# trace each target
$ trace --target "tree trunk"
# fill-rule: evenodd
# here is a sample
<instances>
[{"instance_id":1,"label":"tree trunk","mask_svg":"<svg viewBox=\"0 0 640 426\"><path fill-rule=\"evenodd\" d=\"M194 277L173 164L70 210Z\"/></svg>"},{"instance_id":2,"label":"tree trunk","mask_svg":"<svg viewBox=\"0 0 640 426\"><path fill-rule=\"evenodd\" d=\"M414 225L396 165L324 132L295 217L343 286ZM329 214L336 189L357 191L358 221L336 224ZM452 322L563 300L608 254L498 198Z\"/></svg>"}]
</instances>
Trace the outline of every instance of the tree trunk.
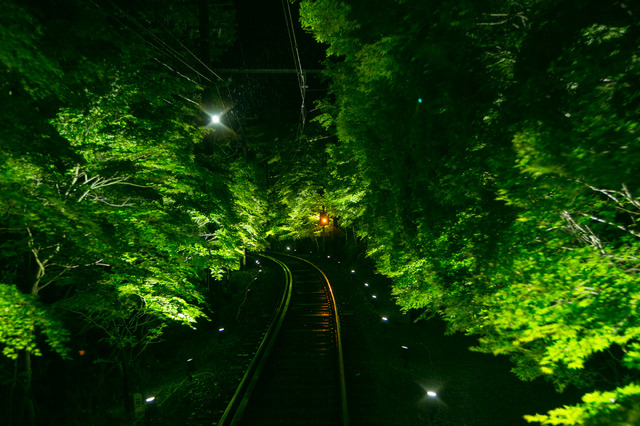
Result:
<instances>
[{"instance_id":1,"label":"tree trunk","mask_svg":"<svg viewBox=\"0 0 640 426\"><path fill-rule=\"evenodd\" d=\"M10 386L8 390L8 395L6 399L2 403L4 406L4 411L6 414L6 420L8 425L12 425L14 424L13 420L17 414L15 408L15 393L18 381L18 372L19 368L18 359L13 361L13 377Z\"/></svg>"},{"instance_id":2,"label":"tree trunk","mask_svg":"<svg viewBox=\"0 0 640 426\"><path fill-rule=\"evenodd\" d=\"M30 426L36 426L36 419L34 406L33 401L31 394L32 376L32 368L31 351L25 349L25 373L24 396L24 407L26 412L27 418L27 424Z\"/></svg>"},{"instance_id":3,"label":"tree trunk","mask_svg":"<svg viewBox=\"0 0 640 426\"><path fill-rule=\"evenodd\" d=\"M29 349L24 349L25 359L25 369L24 392L24 408L26 411L28 425L32 426L36 426L36 418L33 399L31 393L33 373L32 366L32 355ZM31 250L38 265L38 269L36 275L35 280L32 286L30 293L37 298L39 293L40 288L39 284L42 278L45 274L45 262L41 262L38 256L38 251ZM32 317L32 332L35 332L35 321Z\"/></svg>"},{"instance_id":4,"label":"tree trunk","mask_svg":"<svg viewBox=\"0 0 640 426\"><path fill-rule=\"evenodd\" d=\"M122 389L121 387L122 396L122 400L125 416L129 416L133 411L131 403L129 396L129 381L128 366L124 354L122 354L121 359L119 366L121 377Z\"/></svg>"}]
</instances>

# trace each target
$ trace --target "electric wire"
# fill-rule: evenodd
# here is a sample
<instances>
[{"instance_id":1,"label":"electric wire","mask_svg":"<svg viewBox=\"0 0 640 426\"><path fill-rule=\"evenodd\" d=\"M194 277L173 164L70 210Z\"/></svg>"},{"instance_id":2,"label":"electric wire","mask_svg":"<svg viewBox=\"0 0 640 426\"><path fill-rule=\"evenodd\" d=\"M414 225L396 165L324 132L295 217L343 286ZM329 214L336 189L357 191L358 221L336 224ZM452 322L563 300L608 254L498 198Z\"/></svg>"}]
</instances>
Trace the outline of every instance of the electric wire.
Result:
<instances>
[{"instance_id":1,"label":"electric wire","mask_svg":"<svg viewBox=\"0 0 640 426\"><path fill-rule=\"evenodd\" d=\"M201 78L215 86L220 100L225 108L223 97L219 88L212 79L205 75L189 63L189 59L165 41L127 12L110 0L107 2L113 7L111 11L107 8L91 0L96 7L102 9L123 27L128 30L145 43L162 54L178 61ZM306 110L305 106L306 90L306 76L301 62L290 5L284 0L282 5L295 69L302 102L296 139L301 139L306 121ZM224 80L208 66L170 31L165 25L157 24L172 38L194 59L219 81ZM152 58L157 62L178 75L197 85L199 84L191 78L156 58ZM235 119L242 138L244 134L241 121L236 117L230 114L230 119ZM237 143L243 145L235 131L230 129ZM233 99L227 84L226 88L229 99ZM141 12L142 17L150 21L146 15ZM180 96L182 98L195 104L195 102ZM128 23L119 18L125 17Z\"/></svg>"},{"instance_id":2,"label":"electric wire","mask_svg":"<svg viewBox=\"0 0 640 426\"><path fill-rule=\"evenodd\" d=\"M152 40L154 40L162 46L163 45L165 46L166 52L186 66L208 82L213 83L213 81L199 71L193 67L188 63L186 58L179 52L172 47L167 43L156 35L128 13L120 8L111 1L109 2L122 13L135 25L150 36Z\"/></svg>"},{"instance_id":3,"label":"electric wire","mask_svg":"<svg viewBox=\"0 0 640 426\"><path fill-rule=\"evenodd\" d=\"M185 75L175 70L165 63L160 61L158 58L153 58L156 62L182 77L196 85L196 86L199 85L197 82Z\"/></svg>"},{"instance_id":4,"label":"electric wire","mask_svg":"<svg viewBox=\"0 0 640 426\"><path fill-rule=\"evenodd\" d=\"M297 39L295 35L295 27L293 24L293 20L290 6L287 0L282 0L283 11L288 34L290 47L292 54L294 65L298 79L298 83L301 96L301 101L300 117L298 127L296 134L296 139L301 139L303 134L306 121L306 109L305 105L306 91L306 76L303 70L298 48Z\"/></svg>"},{"instance_id":5,"label":"electric wire","mask_svg":"<svg viewBox=\"0 0 640 426\"><path fill-rule=\"evenodd\" d=\"M299 83L302 90L304 87L304 77L303 70L298 48L296 35L295 34L295 27L293 23L293 20L289 3L283 0L283 9L285 16L285 21L287 25L287 29L290 42L290 46L294 62L294 66L298 75ZM286 8L284 7L286 4Z\"/></svg>"},{"instance_id":6,"label":"electric wire","mask_svg":"<svg viewBox=\"0 0 640 426\"><path fill-rule=\"evenodd\" d=\"M176 59L192 71L204 79L212 83L213 81L193 67L187 62L185 57L183 56L169 45L146 28L128 13L122 9L111 0L108 1L114 9L129 20L133 24L151 36L152 40L155 39L157 44L155 44L148 39L134 28L121 20L115 13L109 11L108 9L92 0L92 3L97 7L104 10L107 13L122 26L127 29L144 42L163 54ZM172 69L168 65L164 64L167 68ZM186 78L190 81L194 82L192 79ZM187 77L179 73L183 77Z\"/></svg>"},{"instance_id":7,"label":"electric wire","mask_svg":"<svg viewBox=\"0 0 640 426\"><path fill-rule=\"evenodd\" d=\"M208 71L220 81L223 79L216 73L207 65L196 55L180 40L165 26L161 22L157 21L157 24L177 42L179 43L182 48L183 48L195 59ZM136 1L137 4L140 5L140 3ZM142 15L147 17L144 14Z\"/></svg>"},{"instance_id":8,"label":"electric wire","mask_svg":"<svg viewBox=\"0 0 640 426\"><path fill-rule=\"evenodd\" d=\"M145 43L164 55L173 58L177 60L200 77L216 87L220 101L222 102L225 109L229 109L224 104L223 98L218 86L212 80L192 66L189 62L188 58L183 55L128 13L122 9L111 0L109 2L113 9L110 10L102 5L98 4L95 0L90 0L96 7L103 10L117 22L121 27L125 28ZM212 70L186 46L178 39L164 26L160 24L163 30L165 31L175 40L194 58L202 65L219 81L223 81L221 77ZM199 87L200 84L184 74L178 71L156 57L152 58L159 64L189 81ZM244 146L233 129L229 129L236 141L236 146ZM223 146L216 145L228 159L234 154L228 152ZM184 100L199 106L200 104L178 93L177 96ZM148 21L151 20L141 12L142 17ZM126 17L129 23L123 21L120 17ZM233 152L237 149L231 147Z\"/></svg>"},{"instance_id":9,"label":"electric wire","mask_svg":"<svg viewBox=\"0 0 640 426\"><path fill-rule=\"evenodd\" d=\"M300 91L302 100L304 101L304 95L302 77L301 79L302 69L301 64L299 60L299 55L296 55L297 47L296 43L295 34L292 34L293 30L292 26L290 10L291 9L287 10L288 7L287 0L282 0L283 12L287 29L287 33L289 40L290 48L294 64L294 68L296 71Z\"/></svg>"},{"instance_id":10,"label":"electric wire","mask_svg":"<svg viewBox=\"0 0 640 426\"><path fill-rule=\"evenodd\" d=\"M290 7L287 2L285 9L285 0L283 3L283 10L285 17L292 55L298 79L298 83L302 99L300 120L296 137L299 138L302 134L306 120L306 110L305 106L306 88L306 80L301 61ZM210 79L203 75L187 63L187 59L175 49L161 39L129 14L114 5L122 13L135 25L150 36L161 46L165 46L166 52L154 44L149 42L136 32L137 35L158 50L173 57L178 60L207 81L213 83ZM195 59L220 81L223 79L217 74L186 46L178 39L162 24L157 23ZM241 139L245 133L240 120L236 117L232 115L229 117L236 120ZM216 87L220 99L223 104L223 108L227 109L224 103L222 95L218 87ZM236 132L232 130L233 135L237 143L244 144L239 140ZM230 99L232 98L228 85L226 87L227 92ZM164 64L167 68L172 69L168 65Z\"/></svg>"}]
</instances>

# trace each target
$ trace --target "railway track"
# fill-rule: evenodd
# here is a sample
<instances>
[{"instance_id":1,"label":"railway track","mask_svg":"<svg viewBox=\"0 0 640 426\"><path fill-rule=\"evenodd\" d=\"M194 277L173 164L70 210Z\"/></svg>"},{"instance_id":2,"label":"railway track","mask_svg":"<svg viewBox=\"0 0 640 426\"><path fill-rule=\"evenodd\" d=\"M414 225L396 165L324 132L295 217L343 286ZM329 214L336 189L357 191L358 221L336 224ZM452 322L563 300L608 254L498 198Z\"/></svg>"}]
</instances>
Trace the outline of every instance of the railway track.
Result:
<instances>
[{"instance_id":1,"label":"railway track","mask_svg":"<svg viewBox=\"0 0 640 426\"><path fill-rule=\"evenodd\" d=\"M285 272L286 288L276 315L227 408L217 425L261 426L274 425L349 425L339 320L332 288L325 274L316 266L304 259L282 254L262 255L278 265Z\"/></svg>"}]
</instances>

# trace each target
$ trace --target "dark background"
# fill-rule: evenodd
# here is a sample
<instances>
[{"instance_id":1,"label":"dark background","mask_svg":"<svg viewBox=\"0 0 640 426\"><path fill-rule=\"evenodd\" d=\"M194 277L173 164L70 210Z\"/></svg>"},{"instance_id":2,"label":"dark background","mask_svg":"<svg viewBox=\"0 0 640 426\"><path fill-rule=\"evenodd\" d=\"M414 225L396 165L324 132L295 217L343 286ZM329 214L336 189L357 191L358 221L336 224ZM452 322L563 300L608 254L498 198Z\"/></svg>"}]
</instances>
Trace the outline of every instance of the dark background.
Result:
<instances>
[{"instance_id":1,"label":"dark background","mask_svg":"<svg viewBox=\"0 0 640 426\"><path fill-rule=\"evenodd\" d=\"M318 70L324 57L324 47L314 41L312 36L303 31L300 26L297 4L289 5L279 0L249 1L238 0L234 2L236 8L237 36L235 43L221 59L214 64L214 69L224 81L218 86L229 86L219 93L224 100L231 101L234 105L232 117L241 120L241 124L257 124L263 126L276 122L294 124L299 120L302 101L297 77L295 73L279 74L252 74L232 73L223 70L234 69L256 69L295 70L295 64L287 28L286 14L291 13L294 33L303 70ZM307 110L313 109L313 101L325 93L325 87L318 73L307 74L307 88L305 104Z\"/></svg>"}]
</instances>

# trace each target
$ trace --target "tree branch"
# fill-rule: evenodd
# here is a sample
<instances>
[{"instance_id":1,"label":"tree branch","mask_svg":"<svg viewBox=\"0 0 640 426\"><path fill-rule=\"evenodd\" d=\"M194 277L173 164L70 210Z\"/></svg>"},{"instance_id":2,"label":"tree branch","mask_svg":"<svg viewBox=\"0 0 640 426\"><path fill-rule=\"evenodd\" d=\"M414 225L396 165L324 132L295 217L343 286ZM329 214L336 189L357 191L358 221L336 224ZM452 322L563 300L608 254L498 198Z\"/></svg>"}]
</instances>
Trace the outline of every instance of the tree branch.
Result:
<instances>
[{"instance_id":1,"label":"tree branch","mask_svg":"<svg viewBox=\"0 0 640 426\"><path fill-rule=\"evenodd\" d=\"M80 165L76 163L73 174L73 178L67 190L64 195L66 199L69 194L74 185L75 185L80 177Z\"/></svg>"},{"instance_id":2,"label":"tree branch","mask_svg":"<svg viewBox=\"0 0 640 426\"><path fill-rule=\"evenodd\" d=\"M92 201L100 202L111 207L115 207L119 208L124 207L130 207L134 205L130 203L127 202L132 198L129 197L124 201L120 204L116 204L109 202L106 198L98 197L97 195L93 194L92 199Z\"/></svg>"},{"instance_id":3,"label":"tree branch","mask_svg":"<svg viewBox=\"0 0 640 426\"><path fill-rule=\"evenodd\" d=\"M599 237L587 226L581 226L576 222L568 211L564 211L561 216L569 226L568 230L575 235L586 244L596 249L603 255L607 254L605 250Z\"/></svg>"},{"instance_id":4,"label":"tree branch","mask_svg":"<svg viewBox=\"0 0 640 426\"><path fill-rule=\"evenodd\" d=\"M126 181L130 178L128 176L122 177L116 175L110 178L104 178L98 175L89 178L87 174L83 173L85 180L84 184L89 185L89 189L88 189L78 198L78 202L81 202L94 190L105 187L115 185L124 185L142 188L152 188L152 186L146 185L140 185L128 182ZM100 201L104 202L104 199L100 199L97 195L94 195L96 201ZM112 205L115 207L124 207L124 205L121 206L117 205Z\"/></svg>"}]
</instances>

